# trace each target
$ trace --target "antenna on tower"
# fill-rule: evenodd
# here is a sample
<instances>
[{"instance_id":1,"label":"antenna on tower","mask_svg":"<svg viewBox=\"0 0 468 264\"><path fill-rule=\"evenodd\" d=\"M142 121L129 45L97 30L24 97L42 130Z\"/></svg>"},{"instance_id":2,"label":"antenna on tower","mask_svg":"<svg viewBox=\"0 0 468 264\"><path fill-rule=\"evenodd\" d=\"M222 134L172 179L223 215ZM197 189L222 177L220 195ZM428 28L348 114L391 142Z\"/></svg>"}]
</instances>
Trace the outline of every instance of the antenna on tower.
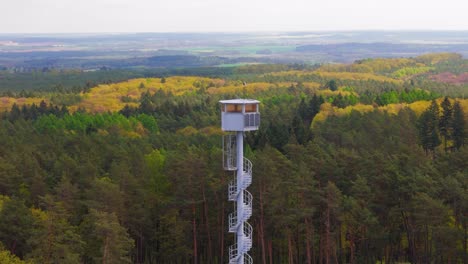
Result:
<instances>
[{"instance_id":1,"label":"antenna on tower","mask_svg":"<svg viewBox=\"0 0 468 264\"><path fill-rule=\"evenodd\" d=\"M229 247L229 264L236 264L253 263L252 257L248 253L252 246L252 237L253 231L252 226L246 221L252 216L252 204L253 198L251 193L246 189L252 183L252 162L243 156L243 140L244 132L257 130L260 124L259 101L250 99L233 99L231 100L221 100L221 124L222 130L230 133L223 136L223 166L225 170L231 171L235 171L235 177L229 182L228 189L228 200L235 202L236 211L229 214L229 232L235 233L235 243Z\"/></svg>"}]
</instances>

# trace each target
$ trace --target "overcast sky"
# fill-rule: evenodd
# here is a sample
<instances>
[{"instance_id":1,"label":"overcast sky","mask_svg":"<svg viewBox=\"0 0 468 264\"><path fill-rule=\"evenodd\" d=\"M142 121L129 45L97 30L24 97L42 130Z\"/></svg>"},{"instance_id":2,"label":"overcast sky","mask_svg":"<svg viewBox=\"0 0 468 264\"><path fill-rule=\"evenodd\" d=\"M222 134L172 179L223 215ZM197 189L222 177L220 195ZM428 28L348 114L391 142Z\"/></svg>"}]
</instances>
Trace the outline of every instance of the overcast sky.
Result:
<instances>
[{"instance_id":1,"label":"overcast sky","mask_svg":"<svg viewBox=\"0 0 468 264\"><path fill-rule=\"evenodd\" d=\"M397 30L468 30L468 0L321 0L154 0L0 0L0 33L44 33L107 32L197 32L286 31L347 30L365 30L374 29Z\"/></svg>"}]
</instances>

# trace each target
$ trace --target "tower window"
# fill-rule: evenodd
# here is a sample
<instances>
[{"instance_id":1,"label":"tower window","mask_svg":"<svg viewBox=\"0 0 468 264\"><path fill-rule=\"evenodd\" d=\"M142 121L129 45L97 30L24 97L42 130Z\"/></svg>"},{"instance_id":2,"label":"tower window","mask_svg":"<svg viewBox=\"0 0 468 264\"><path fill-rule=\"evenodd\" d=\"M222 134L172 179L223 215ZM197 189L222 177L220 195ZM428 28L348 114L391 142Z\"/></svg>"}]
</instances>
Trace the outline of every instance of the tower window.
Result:
<instances>
[{"instance_id":1,"label":"tower window","mask_svg":"<svg viewBox=\"0 0 468 264\"><path fill-rule=\"evenodd\" d=\"M240 104L227 104L226 107L226 112L240 112L238 113L242 112L242 105Z\"/></svg>"},{"instance_id":2,"label":"tower window","mask_svg":"<svg viewBox=\"0 0 468 264\"><path fill-rule=\"evenodd\" d=\"M253 112L257 112L257 104L246 104L245 107L245 111L246 113Z\"/></svg>"}]
</instances>

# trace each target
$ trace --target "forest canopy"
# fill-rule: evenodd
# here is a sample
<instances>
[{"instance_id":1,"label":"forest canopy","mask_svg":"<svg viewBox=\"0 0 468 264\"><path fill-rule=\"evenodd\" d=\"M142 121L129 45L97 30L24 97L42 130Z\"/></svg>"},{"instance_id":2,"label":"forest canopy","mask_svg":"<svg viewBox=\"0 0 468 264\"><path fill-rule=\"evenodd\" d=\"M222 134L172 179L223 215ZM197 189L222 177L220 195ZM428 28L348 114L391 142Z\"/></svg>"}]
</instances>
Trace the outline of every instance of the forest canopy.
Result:
<instances>
[{"instance_id":1,"label":"forest canopy","mask_svg":"<svg viewBox=\"0 0 468 264\"><path fill-rule=\"evenodd\" d=\"M117 72L114 81L94 83L79 79L75 88L57 88L19 91L16 87L2 91L0 129L0 259L12 263L227 263L227 245L233 244L233 236L227 233L227 214L234 209L227 199L227 183L234 176L222 169L222 159L219 99L254 98L260 101L261 125L258 131L245 134L245 154L253 162L253 181L249 190L254 195L253 212L250 222L254 228L252 256L256 263L468 263L468 241L468 99L464 99L468 82L456 83L439 78L442 72L461 77L460 68L467 69L467 60L456 54L429 54L414 58L361 60L354 63L305 67L290 65L251 65L232 68L227 74L144 76L122 80Z\"/></svg>"}]
</instances>

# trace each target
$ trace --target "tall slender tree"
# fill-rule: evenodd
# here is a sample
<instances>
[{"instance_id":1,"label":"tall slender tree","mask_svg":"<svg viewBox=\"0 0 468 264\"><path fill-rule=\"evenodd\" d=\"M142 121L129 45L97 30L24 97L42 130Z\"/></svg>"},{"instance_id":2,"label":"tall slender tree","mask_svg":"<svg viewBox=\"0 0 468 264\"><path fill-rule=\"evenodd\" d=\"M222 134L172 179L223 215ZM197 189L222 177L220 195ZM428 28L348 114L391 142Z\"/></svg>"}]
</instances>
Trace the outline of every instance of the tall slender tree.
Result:
<instances>
[{"instance_id":1,"label":"tall slender tree","mask_svg":"<svg viewBox=\"0 0 468 264\"><path fill-rule=\"evenodd\" d=\"M447 151L447 143L450 138L451 138L452 130L452 126L453 112L452 105L447 95L441 103L442 113L439 120L439 126L440 134L443 136L444 140L444 147L446 153Z\"/></svg>"},{"instance_id":2,"label":"tall slender tree","mask_svg":"<svg viewBox=\"0 0 468 264\"><path fill-rule=\"evenodd\" d=\"M17 199L12 199L4 202L2 210L0 212L0 240L9 251L17 256L22 257L31 249L27 241L34 233L33 225L34 219L30 210L25 206L24 202Z\"/></svg>"},{"instance_id":3,"label":"tall slender tree","mask_svg":"<svg viewBox=\"0 0 468 264\"><path fill-rule=\"evenodd\" d=\"M81 226L82 234L87 244L85 249L88 257L87 261L94 263L110 264L113 263L131 263L130 252L134 245L134 241L129 236L126 229L119 224L116 214L90 209L90 213L86 217Z\"/></svg>"},{"instance_id":4,"label":"tall slender tree","mask_svg":"<svg viewBox=\"0 0 468 264\"><path fill-rule=\"evenodd\" d=\"M77 228L73 226L67 221L68 215L63 207L61 202L54 201L50 195L46 195L43 199L44 206L49 210L40 214L44 214L43 219L38 219L36 225L39 227L33 236L29 238L28 242L34 250L27 256L38 263L57 263L71 264L80 262L80 257L84 243L78 233Z\"/></svg>"},{"instance_id":5,"label":"tall slender tree","mask_svg":"<svg viewBox=\"0 0 468 264\"><path fill-rule=\"evenodd\" d=\"M454 147L458 150L464 145L464 141L466 136L465 131L465 126L464 113L459 102L457 101L456 101L453 108L453 117L452 126L453 132L452 136L454 141Z\"/></svg>"},{"instance_id":6,"label":"tall slender tree","mask_svg":"<svg viewBox=\"0 0 468 264\"><path fill-rule=\"evenodd\" d=\"M423 112L418 121L418 125L419 131L420 142L426 152L426 154L431 153L435 156L435 148L441 144L438 131L439 109L437 102L434 99L431 104L426 111Z\"/></svg>"}]
</instances>

